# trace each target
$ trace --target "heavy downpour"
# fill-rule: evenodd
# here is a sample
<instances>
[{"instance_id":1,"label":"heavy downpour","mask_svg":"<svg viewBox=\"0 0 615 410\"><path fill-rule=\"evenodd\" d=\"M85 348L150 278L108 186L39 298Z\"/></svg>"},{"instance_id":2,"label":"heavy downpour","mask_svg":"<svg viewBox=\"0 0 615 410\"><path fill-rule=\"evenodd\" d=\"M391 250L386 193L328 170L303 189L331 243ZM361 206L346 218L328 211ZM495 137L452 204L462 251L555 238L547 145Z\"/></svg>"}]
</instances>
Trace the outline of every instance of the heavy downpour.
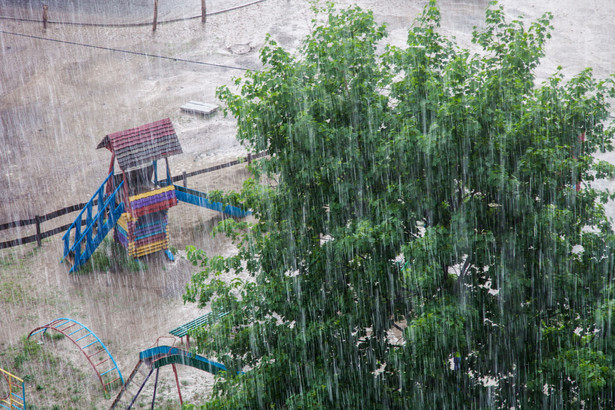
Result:
<instances>
[{"instance_id":1,"label":"heavy downpour","mask_svg":"<svg viewBox=\"0 0 615 410\"><path fill-rule=\"evenodd\" d=\"M333 2L298 0L0 0L0 409L161 408L319 408L412 409L490 408L615 409L615 233L613 128L615 3L609 0L499 0L341 0Z\"/></svg>"}]
</instances>

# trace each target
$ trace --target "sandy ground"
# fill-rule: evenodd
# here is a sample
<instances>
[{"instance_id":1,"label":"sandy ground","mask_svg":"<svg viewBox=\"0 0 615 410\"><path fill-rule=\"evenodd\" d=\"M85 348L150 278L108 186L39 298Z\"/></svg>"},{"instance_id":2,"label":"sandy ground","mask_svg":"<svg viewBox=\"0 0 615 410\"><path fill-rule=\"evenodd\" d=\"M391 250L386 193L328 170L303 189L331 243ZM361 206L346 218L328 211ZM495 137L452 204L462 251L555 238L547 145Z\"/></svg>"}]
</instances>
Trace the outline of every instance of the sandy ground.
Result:
<instances>
[{"instance_id":1,"label":"sandy ground","mask_svg":"<svg viewBox=\"0 0 615 410\"><path fill-rule=\"evenodd\" d=\"M222 84L231 85L234 77L241 76L244 71L133 55L9 35L0 33L0 224L29 217L88 200L105 177L111 153L94 149L104 135L170 116L185 153L170 159L173 176L225 162L245 154L244 148L235 140L235 121L219 114L206 118L182 113L178 107L192 99L216 104L215 89ZM57 317L69 317L87 324L108 346L123 372L127 375L137 361L138 354L171 329L206 312L180 300L193 269L182 257L172 264L159 254L144 258L150 269L137 273L119 272L67 275L67 266L58 263L62 253L61 234L45 241L39 250L33 244L1 251L4 263L0 265L0 301L4 310L0 318L0 349L16 343L32 329ZM296 49L309 29L312 16L307 1L270 0L253 6L209 18L205 26L197 20L161 25L154 34L150 28L111 28L50 25L45 31L41 25L0 19L0 30L81 43L259 70L258 51L267 33L287 49ZM559 65L567 77L591 65L599 78L615 72L615 48L609 46L615 37L615 26L609 23L615 15L615 3L610 0L549 0L545 1L507 0L500 2L511 17L535 18L546 11L553 11L555 29L537 76L542 80ZM181 250L192 243L212 254L230 254L234 247L224 238L211 239L209 232L220 217L217 213L183 204L170 210L171 245ZM342 5L353 3L373 10L378 21L387 23L390 43L403 46L408 29L425 2L414 0L363 0L337 2ZM460 44L469 48L473 25L481 25L487 1L442 0L443 32L456 36ZM90 10L50 8L51 20L147 21L147 1L134 1L134 13L99 12L94 19ZM248 173L240 166L193 178L188 185L201 190L238 189ZM197 400L206 397L214 377L182 368L184 399ZM200 1L188 0L175 2L179 7L162 6L160 19L199 14ZM38 14L38 6L16 8L9 0L0 0L0 16ZM31 228L0 231L0 242L33 233ZM211 12L239 5L242 1L207 1ZM176 397L170 369L166 373L162 397ZM93 390L88 404L103 407L110 403ZM72 354L74 363L88 371L84 359ZM42 225L45 231L65 222L59 220ZM21 298L8 298L10 289L20 289ZM615 155L603 156L615 164ZM97 3L85 1L83 6Z\"/></svg>"}]
</instances>

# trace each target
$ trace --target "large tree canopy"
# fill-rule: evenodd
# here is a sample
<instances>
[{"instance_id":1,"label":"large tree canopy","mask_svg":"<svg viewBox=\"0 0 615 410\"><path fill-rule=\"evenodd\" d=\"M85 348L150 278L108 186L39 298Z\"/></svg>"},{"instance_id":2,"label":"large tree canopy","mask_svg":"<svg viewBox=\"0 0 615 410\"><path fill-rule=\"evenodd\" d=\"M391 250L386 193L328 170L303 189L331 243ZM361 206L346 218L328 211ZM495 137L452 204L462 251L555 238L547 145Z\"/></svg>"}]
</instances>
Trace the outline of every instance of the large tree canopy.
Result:
<instances>
[{"instance_id":1,"label":"large tree canopy","mask_svg":"<svg viewBox=\"0 0 615 410\"><path fill-rule=\"evenodd\" d=\"M612 150L613 131L607 123L614 82L594 80L589 69L566 81L559 71L539 85L533 76L551 29L549 13L527 27L520 21L506 22L502 9L493 4L487 11L485 28L474 32L473 41L481 51L473 54L439 33L439 11L431 1L408 34L407 46L377 52L385 40L385 28L376 24L372 14L353 7L342 11L326 8L326 21L316 24L295 56L268 39L261 53L264 70L249 72L237 82L237 93L223 86L218 93L238 122L238 137L254 153L265 149L270 156L253 164L254 178L228 200L239 200L254 211L255 223L225 219L215 231L234 237L240 252L228 258L210 257L193 248L188 255L201 268L188 286L185 299L227 314L214 325L195 331L199 350L218 358L232 370L218 381L210 407L371 408L547 407L615 407L615 344L612 316L615 309L614 262L615 237L603 208L610 196L591 187L592 180L613 175L613 167L592 157L597 150ZM219 278L221 271L238 276L228 284Z\"/></svg>"}]
</instances>

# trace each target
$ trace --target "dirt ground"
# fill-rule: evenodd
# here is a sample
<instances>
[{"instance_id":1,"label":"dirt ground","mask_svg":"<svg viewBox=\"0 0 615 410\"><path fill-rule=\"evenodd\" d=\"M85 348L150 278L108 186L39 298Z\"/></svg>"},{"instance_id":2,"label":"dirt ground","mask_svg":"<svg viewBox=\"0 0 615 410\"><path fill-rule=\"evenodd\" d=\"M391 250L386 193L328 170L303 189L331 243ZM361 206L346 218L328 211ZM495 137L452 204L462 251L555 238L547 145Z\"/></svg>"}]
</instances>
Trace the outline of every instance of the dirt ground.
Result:
<instances>
[{"instance_id":1,"label":"dirt ground","mask_svg":"<svg viewBox=\"0 0 615 410\"><path fill-rule=\"evenodd\" d=\"M249 7L209 17L205 26L198 19L160 25L154 34L149 27L118 28L53 25L44 30L42 24L0 19L0 61L0 223L42 215L63 207L87 201L106 176L111 153L94 148L106 134L170 117L185 153L169 158L173 176L236 159L247 151L235 140L235 121L220 114L205 118L180 112L180 106L191 99L216 104L215 89L244 74L239 70L76 46L66 41L256 70L260 68L258 56L267 32L285 48L295 50L309 31L312 14L306 0L269 0ZM16 344L31 330L58 317L69 317L88 325L106 344L126 377L138 359L138 352L151 346L168 331L206 312L180 299L194 269L182 256L187 245L195 245L211 255L233 253L233 245L226 239L208 235L221 216L215 212L182 203L169 211L169 228L172 246L180 250L178 259L171 263L158 253L144 258L149 269L139 272L97 272L84 275L69 275L67 266L59 263L62 253L61 234L45 240L41 249L32 244L0 251L0 351ZM506 0L501 2L510 17L538 18L545 11L553 12L555 29L537 76L542 80L559 65L567 77L591 65L599 78L615 72L615 48L609 46L615 36L615 3L610 0L548 0L544 1ZM403 45L408 29L426 1L409 0L338 1L339 5L356 4L373 10L378 21L388 24L389 43ZM443 13L442 31L455 36L461 45L469 48L473 25L482 25L487 0L447 0L439 2ZM50 19L69 21L148 21L148 1L133 1L134 10L125 13L88 9L89 1L83 1L83 9L50 6ZM242 165L191 178L188 186L204 191L215 189L239 189L247 174ZM185 368L180 369L183 399L197 401L207 397L214 377ZM28 7L6 0L0 0L0 16L40 17L38 2L28 2ZM175 1L177 7L161 6L161 19L200 14L199 0ZM102 408L111 404L92 383L79 405ZM85 359L59 343L49 347L65 354L73 366L89 373ZM163 387L158 393L162 398L177 399L171 370L161 372ZM0 242L33 234L31 227L0 231ZM251 1L211 0L207 2L210 13ZM45 231L66 222L60 219L42 224ZM12 35L7 32L61 40L65 43ZM55 402L48 398L35 405L48 408ZM615 164L614 155L602 156Z\"/></svg>"}]
</instances>

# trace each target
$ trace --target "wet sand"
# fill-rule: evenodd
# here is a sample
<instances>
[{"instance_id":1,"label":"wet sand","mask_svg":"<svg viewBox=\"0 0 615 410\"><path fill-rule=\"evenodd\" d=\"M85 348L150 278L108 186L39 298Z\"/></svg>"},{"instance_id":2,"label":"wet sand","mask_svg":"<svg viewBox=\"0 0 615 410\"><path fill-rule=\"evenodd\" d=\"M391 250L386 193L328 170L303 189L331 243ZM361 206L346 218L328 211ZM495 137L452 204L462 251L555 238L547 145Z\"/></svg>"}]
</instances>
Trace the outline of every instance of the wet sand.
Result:
<instances>
[{"instance_id":1,"label":"wet sand","mask_svg":"<svg viewBox=\"0 0 615 410\"><path fill-rule=\"evenodd\" d=\"M173 175L208 167L245 155L245 149L235 140L235 121L219 114L206 118L182 113L178 107L191 99L216 104L215 89L222 84L230 85L244 71L153 58L0 33L0 223L31 217L88 200L107 174L110 152L94 149L104 135L167 117L172 120L185 153L169 158ZM13 263L0 265L0 283L16 285L25 296L2 305L0 348L15 344L32 329L57 317L71 317L88 325L107 344L123 372L128 374L138 359L138 352L147 348L169 330L206 312L181 301L182 292L194 268L183 258L171 263L159 254L144 258L150 269L137 273L116 272L69 276L67 266L58 263L62 253L61 234L46 240L39 250L32 244L0 251L0 256ZM306 1L270 0L257 5L209 18L205 26L197 20L160 25L154 34L149 27L127 28L52 26L44 30L40 24L0 20L0 30L33 36L259 70L258 52L268 32L281 45L293 51L309 31L312 15ZM589 0L580 5L573 0L533 2L528 0L502 1L508 15L534 19L547 10L553 11L555 29L538 75L542 80L560 64L567 77L590 65L599 78L615 71L615 49L608 46L615 35L615 28L605 16L615 16L615 4L609 0ZM169 210L171 245L181 250L193 244L212 254L228 255L235 250L230 242L220 237L212 239L208 234L220 216L215 212L182 204ZM426 2L399 0L363 0L355 3L373 10L378 21L387 23L390 43L403 46L410 24ZM487 1L466 1L442 0L442 32L456 36L460 44L469 48L472 26L481 24ZM239 189L247 174L241 165L190 179L189 186L204 191L215 189ZM185 398L207 395L213 378L185 370L189 382ZM130 13L120 13L115 9L104 15L106 20L149 18L146 1L133 0ZM171 2L160 0L161 14L167 16L199 14L200 1L174 2L187 9L163 9ZM50 6L50 18L93 20L92 9L61 11ZM37 6L14 9L15 1L0 0L0 16L11 10L23 16L37 13ZM33 233L31 229L0 231L0 242ZM207 1L208 9L214 12L243 2ZM105 407L108 403L93 386L88 398L93 404ZM89 371L81 357L73 356L74 365ZM94 7L104 2L87 1L79 4ZM160 397L178 397L171 388ZM44 230L58 226L51 222L42 225ZM603 157L615 164L615 156L608 154ZM173 386L171 371L166 383Z\"/></svg>"}]
</instances>

